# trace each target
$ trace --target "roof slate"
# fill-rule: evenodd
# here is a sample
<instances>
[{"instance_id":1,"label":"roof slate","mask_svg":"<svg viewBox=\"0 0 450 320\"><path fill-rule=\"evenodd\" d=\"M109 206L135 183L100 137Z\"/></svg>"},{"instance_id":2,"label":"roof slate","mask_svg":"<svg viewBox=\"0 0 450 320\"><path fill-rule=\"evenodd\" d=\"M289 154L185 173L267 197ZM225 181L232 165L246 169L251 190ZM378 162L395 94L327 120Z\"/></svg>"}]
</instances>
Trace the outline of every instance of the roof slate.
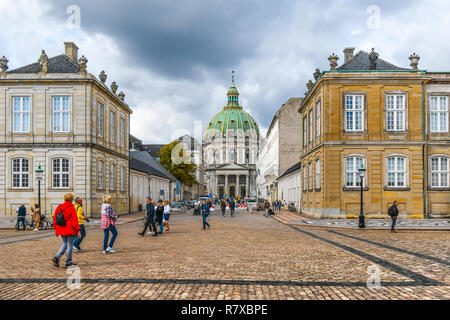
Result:
<instances>
[{"instance_id":1,"label":"roof slate","mask_svg":"<svg viewBox=\"0 0 450 320\"><path fill-rule=\"evenodd\" d=\"M353 58L336 69L337 70L348 70L352 71L361 70L370 70L370 66L369 53L363 51L359 51ZM376 68L376 70L412 70L405 68L401 68L394 65L379 58L378 57Z\"/></svg>"},{"instance_id":2,"label":"roof slate","mask_svg":"<svg viewBox=\"0 0 450 320\"><path fill-rule=\"evenodd\" d=\"M48 73L80 73L80 68L79 64L74 61L64 54L62 54L48 59ZM14 69L7 72L8 73L39 73L41 68L40 67L40 62L36 62L31 64Z\"/></svg>"},{"instance_id":3,"label":"roof slate","mask_svg":"<svg viewBox=\"0 0 450 320\"><path fill-rule=\"evenodd\" d=\"M130 151L130 166L132 169L131 164L131 160L133 159L142 163L150 167L151 168L151 172L156 175L173 181L177 181L177 179L160 164L146 151ZM136 170L143 171L138 168L143 168L143 166L138 163L135 163L136 167Z\"/></svg>"},{"instance_id":4,"label":"roof slate","mask_svg":"<svg viewBox=\"0 0 450 320\"><path fill-rule=\"evenodd\" d=\"M297 163L288 169L280 176L279 176L277 180L278 180L288 175L301 169L301 162L299 162Z\"/></svg>"}]
</instances>

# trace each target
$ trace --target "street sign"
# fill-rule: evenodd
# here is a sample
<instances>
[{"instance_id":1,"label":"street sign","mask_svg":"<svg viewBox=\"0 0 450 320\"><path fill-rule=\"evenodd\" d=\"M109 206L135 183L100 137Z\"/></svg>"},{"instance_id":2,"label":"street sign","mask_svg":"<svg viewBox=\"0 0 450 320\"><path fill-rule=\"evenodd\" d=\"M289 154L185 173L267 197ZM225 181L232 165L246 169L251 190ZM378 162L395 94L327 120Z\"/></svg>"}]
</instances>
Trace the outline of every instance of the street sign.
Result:
<instances>
[{"instance_id":1,"label":"street sign","mask_svg":"<svg viewBox=\"0 0 450 320\"><path fill-rule=\"evenodd\" d=\"M176 181L176 194L179 195L181 194L181 189L180 191L181 187L180 189L181 186L180 185L180 181Z\"/></svg>"}]
</instances>

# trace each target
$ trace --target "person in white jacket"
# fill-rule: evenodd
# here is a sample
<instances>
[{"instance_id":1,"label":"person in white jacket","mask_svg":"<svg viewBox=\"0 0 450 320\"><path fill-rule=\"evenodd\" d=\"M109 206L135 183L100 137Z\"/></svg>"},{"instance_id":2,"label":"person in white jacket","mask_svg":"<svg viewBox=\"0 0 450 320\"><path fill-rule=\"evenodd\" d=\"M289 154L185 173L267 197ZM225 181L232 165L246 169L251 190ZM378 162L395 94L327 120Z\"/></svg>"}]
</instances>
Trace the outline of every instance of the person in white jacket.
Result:
<instances>
[{"instance_id":1,"label":"person in white jacket","mask_svg":"<svg viewBox=\"0 0 450 320\"><path fill-rule=\"evenodd\" d=\"M166 231L169 231L169 227L170 209L170 205L168 201L166 200L164 203L164 218L163 223L165 227L166 225Z\"/></svg>"}]
</instances>

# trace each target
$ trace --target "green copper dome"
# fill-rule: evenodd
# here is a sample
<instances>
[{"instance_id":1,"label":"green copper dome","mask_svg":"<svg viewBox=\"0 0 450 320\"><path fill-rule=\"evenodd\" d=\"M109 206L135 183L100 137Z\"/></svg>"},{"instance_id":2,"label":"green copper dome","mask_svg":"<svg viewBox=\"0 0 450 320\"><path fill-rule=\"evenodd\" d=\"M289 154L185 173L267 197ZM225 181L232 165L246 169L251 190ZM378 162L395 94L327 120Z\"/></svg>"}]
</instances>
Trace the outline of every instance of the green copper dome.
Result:
<instances>
[{"instance_id":1,"label":"green copper dome","mask_svg":"<svg viewBox=\"0 0 450 320\"><path fill-rule=\"evenodd\" d=\"M227 106L213 118L208 125L205 134L206 139L213 137L216 132L220 133L222 137L226 137L227 131L230 130L241 130L245 133L249 132L259 138L259 128L255 120L247 113L243 109L239 104L239 93L233 81L231 86L227 93L228 101Z\"/></svg>"}]
</instances>

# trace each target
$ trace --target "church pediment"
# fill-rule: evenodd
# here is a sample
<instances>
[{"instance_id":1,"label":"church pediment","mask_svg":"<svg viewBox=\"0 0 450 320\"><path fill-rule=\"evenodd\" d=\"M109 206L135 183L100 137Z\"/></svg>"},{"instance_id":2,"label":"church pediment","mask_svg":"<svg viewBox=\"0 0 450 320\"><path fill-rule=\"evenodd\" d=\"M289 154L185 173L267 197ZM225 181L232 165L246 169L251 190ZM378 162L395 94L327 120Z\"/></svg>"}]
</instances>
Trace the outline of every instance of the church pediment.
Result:
<instances>
[{"instance_id":1,"label":"church pediment","mask_svg":"<svg viewBox=\"0 0 450 320\"><path fill-rule=\"evenodd\" d=\"M247 166L239 164L233 163L235 164L226 164L218 165L216 168L216 170L248 170L249 168Z\"/></svg>"}]
</instances>

